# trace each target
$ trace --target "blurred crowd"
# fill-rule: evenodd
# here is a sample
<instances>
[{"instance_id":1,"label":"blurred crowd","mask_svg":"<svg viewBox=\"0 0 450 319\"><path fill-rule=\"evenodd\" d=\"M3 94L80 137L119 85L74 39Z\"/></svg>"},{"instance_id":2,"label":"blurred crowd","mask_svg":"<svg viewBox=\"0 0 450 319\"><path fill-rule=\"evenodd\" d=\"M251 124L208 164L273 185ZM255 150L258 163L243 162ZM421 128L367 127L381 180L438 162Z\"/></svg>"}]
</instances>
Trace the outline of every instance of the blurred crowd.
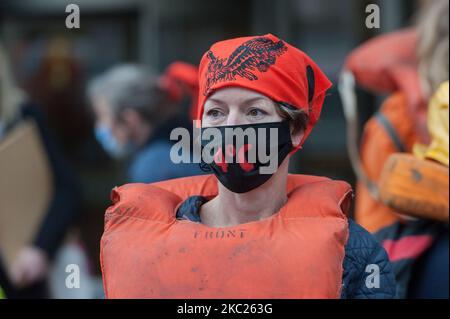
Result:
<instances>
[{"instance_id":1,"label":"blurred crowd","mask_svg":"<svg viewBox=\"0 0 450 319\"><path fill-rule=\"evenodd\" d=\"M52 40L38 67L26 78L20 78L13 65L14 53L7 51L0 39L0 217L0 289L8 298L103 298L98 256L98 247L102 229L103 213L108 204L109 191L115 186L126 183L148 183L204 173L197 164L175 164L170 159L170 151L174 142L168 137L174 128L183 127L191 131L196 114L198 87L197 66L183 61L173 61L161 72L157 72L146 65L128 62L111 66L87 79L83 78L82 68L72 56L71 45L63 37ZM393 153L409 153L423 160L428 159L448 169L448 101L449 43L448 0L431 0L421 7L413 24L407 28L378 36L348 52L342 71L352 76L354 88L379 97L383 101L377 111L364 123L355 123L364 127L361 138L350 139L347 145L356 177L354 218L383 244L394 266L398 284L398 298L448 298L448 197L445 217L412 216L389 205L380 198L380 180L383 167ZM15 163L3 155L16 143L27 143L21 139L26 133L39 141L40 154L24 153L25 163L33 169L39 156L45 160L51 187L44 211L33 211L39 218L22 238L29 238L18 247L7 242L1 231L8 228L6 216L11 213L22 214L20 202L27 201L26 195L6 198L6 187L21 192L21 184L4 178L6 170ZM83 285L77 290L65 289L66 264L79 265ZM34 193L39 193L42 188L40 181L27 181L34 185ZM353 92L342 90L344 108L345 96ZM364 101L359 100L358 107L363 108ZM6 205L6 200L19 202ZM349 120L348 126L356 125Z\"/></svg>"}]
</instances>

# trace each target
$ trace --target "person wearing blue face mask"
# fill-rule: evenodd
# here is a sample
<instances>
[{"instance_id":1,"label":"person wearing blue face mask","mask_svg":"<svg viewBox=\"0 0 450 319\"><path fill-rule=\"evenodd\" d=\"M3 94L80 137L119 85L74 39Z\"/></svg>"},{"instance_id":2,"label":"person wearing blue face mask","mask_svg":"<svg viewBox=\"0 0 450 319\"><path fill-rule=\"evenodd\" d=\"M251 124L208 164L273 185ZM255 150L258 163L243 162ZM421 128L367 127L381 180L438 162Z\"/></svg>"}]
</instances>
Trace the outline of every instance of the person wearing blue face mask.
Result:
<instances>
[{"instance_id":1,"label":"person wearing blue face mask","mask_svg":"<svg viewBox=\"0 0 450 319\"><path fill-rule=\"evenodd\" d=\"M114 158L120 159L126 156L133 151L133 144L121 144L116 138L111 127L108 125L102 124L98 124L95 128L95 136L97 140L108 154Z\"/></svg>"},{"instance_id":2,"label":"person wearing blue face mask","mask_svg":"<svg viewBox=\"0 0 450 319\"><path fill-rule=\"evenodd\" d=\"M126 64L114 67L91 81L89 86L88 93L96 118L95 135L98 141L106 152L112 157L119 160L128 159L129 163L127 174L129 182L141 182L148 183L180 177L196 175L202 173L198 166L194 164L175 165L170 159L170 151L173 144L170 140L170 132L177 127L189 127L188 121L179 114L180 107L171 99L170 93L161 84L160 78L139 65Z\"/></svg>"}]
</instances>

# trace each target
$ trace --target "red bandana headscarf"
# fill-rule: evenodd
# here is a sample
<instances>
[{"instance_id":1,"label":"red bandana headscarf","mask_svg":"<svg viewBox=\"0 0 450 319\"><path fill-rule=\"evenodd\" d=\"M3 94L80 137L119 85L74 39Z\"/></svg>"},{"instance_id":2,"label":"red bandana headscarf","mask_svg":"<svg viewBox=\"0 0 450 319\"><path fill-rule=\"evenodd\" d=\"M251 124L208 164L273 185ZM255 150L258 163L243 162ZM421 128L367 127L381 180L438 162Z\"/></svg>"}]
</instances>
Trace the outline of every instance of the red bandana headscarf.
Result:
<instances>
[{"instance_id":1,"label":"red bandana headscarf","mask_svg":"<svg viewBox=\"0 0 450 319\"><path fill-rule=\"evenodd\" d=\"M215 43L202 58L199 70L199 95L197 119L201 120L205 101L214 92L225 87L240 87L252 90L271 98L275 102L288 104L296 108L305 110L309 117L303 140L296 146L297 150L304 142L319 118L326 92L333 85L312 59L300 50L279 39L271 34L267 35L232 39Z\"/></svg>"}]
</instances>

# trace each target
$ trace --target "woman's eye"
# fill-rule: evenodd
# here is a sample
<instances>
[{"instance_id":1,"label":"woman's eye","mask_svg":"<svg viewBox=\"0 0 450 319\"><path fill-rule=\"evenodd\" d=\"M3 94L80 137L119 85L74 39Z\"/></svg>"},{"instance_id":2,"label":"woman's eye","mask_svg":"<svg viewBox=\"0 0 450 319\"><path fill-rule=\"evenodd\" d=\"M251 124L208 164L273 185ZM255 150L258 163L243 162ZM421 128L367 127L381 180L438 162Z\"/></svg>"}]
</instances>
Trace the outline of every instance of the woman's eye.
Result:
<instances>
[{"instance_id":1,"label":"woman's eye","mask_svg":"<svg viewBox=\"0 0 450 319\"><path fill-rule=\"evenodd\" d=\"M219 118L222 114L219 110L215 109L214 109L207 111L207 116L211 117L211 118L215 119Z\"/></svg>"},{"instance_id":2,"label":"woman's eye","mask_svg":"<svg viewBox=\"0 0 450 319\"><path fill-rule=\"evenodd\" d=\"M257 108L252 108L254 109L249 110L248 115L252 117L261 117L268 114L266 113L268 112L266 112L262 110Z\"/></svg>"}]
</instances>

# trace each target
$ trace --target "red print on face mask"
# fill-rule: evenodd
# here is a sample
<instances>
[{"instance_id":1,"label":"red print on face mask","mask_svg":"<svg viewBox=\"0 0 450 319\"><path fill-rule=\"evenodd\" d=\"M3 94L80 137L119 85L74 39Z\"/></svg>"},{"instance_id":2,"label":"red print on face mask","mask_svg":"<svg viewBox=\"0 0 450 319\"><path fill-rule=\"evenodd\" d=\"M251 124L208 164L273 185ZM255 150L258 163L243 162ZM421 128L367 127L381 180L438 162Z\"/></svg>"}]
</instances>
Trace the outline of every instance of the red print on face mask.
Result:
<instances>
[{"instance_id":1,"label":"red print on face mask","mask_svg":"<svg viewBox=\"0 0 450 319\"><path fill-rule=\"evenodd\" d=\"M222 148L219 148L214 157L214 161L221 169L223 173L228 173L228 164L226 160L226 157L234 159L236 153L234 145L227 145L225 148L227 157L223 153ZM246 172L250 172L255 168L253 164L248 162L246 155L248 151L253 149L253 146L250 144L245 144L238 150L238 156L237 161L242 169Z\"/></svg>"}]
</instances>

